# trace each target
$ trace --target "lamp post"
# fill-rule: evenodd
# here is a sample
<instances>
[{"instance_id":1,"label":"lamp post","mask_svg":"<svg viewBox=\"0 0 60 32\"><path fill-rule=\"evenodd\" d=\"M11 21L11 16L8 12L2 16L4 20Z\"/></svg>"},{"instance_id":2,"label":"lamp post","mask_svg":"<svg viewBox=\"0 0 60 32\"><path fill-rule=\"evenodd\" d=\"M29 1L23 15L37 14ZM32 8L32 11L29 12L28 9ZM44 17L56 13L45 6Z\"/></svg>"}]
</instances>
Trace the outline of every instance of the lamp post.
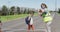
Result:
<instances>
[{"instance_id":1,"label":"lamp post","mask_svg":"<svg viewBox=\"0 0 60 32\"><path fill-rule=\"evenodd\" d=\"M57 0L55 0L55 11L57 11Z\"/></svg>"}]
</instances>

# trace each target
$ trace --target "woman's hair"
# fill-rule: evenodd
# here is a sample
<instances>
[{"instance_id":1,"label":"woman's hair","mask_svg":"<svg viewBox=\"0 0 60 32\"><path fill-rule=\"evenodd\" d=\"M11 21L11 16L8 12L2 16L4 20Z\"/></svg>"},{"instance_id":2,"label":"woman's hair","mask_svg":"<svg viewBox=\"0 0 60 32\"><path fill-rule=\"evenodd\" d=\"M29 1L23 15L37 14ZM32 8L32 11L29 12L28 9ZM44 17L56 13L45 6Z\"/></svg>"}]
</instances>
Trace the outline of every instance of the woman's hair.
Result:
<instances>
[{"instance_id":1,"label":"woman's hair","mask_svg":"<svg viewBox=\"0 0 60 32\"><path fill-rule=\"evenodd\" d=\"M43 4L44 5L46 9L47 7L48 6L44 3L41 4L41 9Z\"/></svg>"},{"instance_id":2,"label":"woman's hair","mask_svg":"<svg viewBox=\"0 0 60 32\"><path fill-rule=\"evenodd\" d=\"M42 13L42 10L39 10L40 13Z\"/></svg>"},{"instance_id":3,"label":"woman's hair","mask_svg":"<svg viewBox=\"0 0 60 32\"><path fill-rule=\"evenodd\" d=\"M34 14L34 11L29 11L29 14Z\"/></svg>"}]
</instances>

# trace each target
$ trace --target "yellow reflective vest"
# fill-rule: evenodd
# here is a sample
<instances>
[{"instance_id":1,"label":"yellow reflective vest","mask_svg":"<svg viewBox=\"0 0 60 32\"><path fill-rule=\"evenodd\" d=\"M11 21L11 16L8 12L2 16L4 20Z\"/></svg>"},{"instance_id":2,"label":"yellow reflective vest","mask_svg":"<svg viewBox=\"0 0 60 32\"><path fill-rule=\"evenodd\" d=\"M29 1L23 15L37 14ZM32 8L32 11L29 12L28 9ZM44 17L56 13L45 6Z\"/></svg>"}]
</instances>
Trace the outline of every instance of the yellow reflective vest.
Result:
<instances>
[{"instance_id":1,"label":"yellow reflective vest","mask_svg":"<svg viewBox=\"0 0 60 32\"><path fill-rule=\"evenodd\" d=\"M51 17L50 13L47 13L43 19L44 22L46 23L50 21L52 21L52 15Z\"/></svg>"}]
</instances>

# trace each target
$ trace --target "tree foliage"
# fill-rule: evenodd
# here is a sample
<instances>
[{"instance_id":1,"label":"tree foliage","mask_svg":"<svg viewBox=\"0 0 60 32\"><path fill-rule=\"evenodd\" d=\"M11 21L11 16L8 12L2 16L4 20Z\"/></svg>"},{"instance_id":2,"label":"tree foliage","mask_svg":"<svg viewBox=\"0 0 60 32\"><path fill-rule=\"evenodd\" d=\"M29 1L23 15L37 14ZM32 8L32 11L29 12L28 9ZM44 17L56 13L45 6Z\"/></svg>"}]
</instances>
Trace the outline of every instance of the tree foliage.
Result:
<instances>
[{"instance_id":1,"label":"tree foliage","mask_svg":"<svg viewBox=\"0 0 60 32\"><path fill-rule=\"evenodd\" d=\"M8 10L7 6L3 5L2 8L2 15L8 15Z\"/></svg>"}]
</instances>

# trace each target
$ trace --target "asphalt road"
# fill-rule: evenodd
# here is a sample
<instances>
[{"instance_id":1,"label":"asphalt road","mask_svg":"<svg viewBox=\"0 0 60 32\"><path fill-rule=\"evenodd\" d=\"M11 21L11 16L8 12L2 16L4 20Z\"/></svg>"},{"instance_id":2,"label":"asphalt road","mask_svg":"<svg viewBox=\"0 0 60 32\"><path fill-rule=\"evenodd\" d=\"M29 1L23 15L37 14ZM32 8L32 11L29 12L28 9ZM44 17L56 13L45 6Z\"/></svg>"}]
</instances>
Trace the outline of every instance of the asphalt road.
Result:
<instances>
[{"instance_id":1,"label":"asphalt road","mask_svg":"<svg viewBox=\"0 0 60 32\"><path fill-rule=\"evenodd\" d=\"M19 19L21 18L13 20L3 23L2 28L3 32L27 32L27 26L24 20L25 20L25 18ZM42 18L38 16L34 16L33 18L34 20L35 32L45 32L46 30L46 25L42 20ZM57 12L54 16L53 20L52 21L51 27L52 29L51 28L52 32L60 32L60 15L57 14ZM53 12L52 15L54 14ZM30 31L32 32L32 30Z\"/></svg>"}]
</instances>

